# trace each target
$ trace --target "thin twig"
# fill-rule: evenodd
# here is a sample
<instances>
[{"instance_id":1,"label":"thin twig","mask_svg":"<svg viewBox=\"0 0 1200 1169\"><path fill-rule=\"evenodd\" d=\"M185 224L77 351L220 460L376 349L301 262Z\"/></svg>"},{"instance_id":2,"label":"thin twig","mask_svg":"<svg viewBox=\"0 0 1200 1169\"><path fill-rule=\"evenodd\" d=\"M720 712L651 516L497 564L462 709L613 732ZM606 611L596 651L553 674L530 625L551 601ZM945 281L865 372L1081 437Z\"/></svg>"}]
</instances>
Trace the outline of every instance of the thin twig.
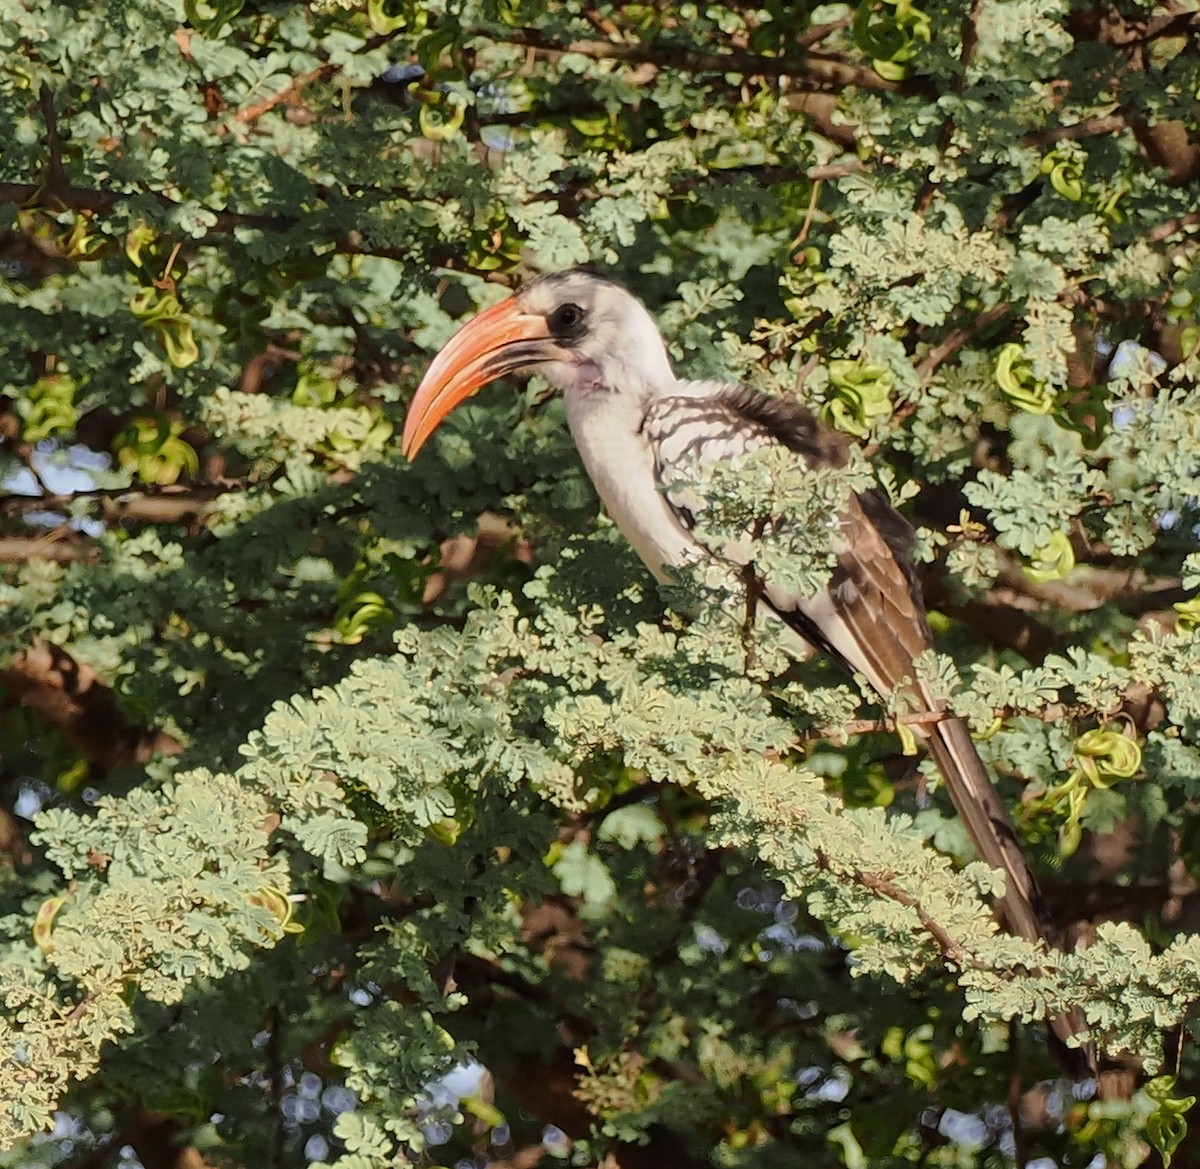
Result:
<instances>
[{"instance_id":1,"label":"thin twig","mask_svg":"<svg viewBox=\"0 0 1200 1169\"><path fill-rule=\"evenodd\" d=\"M793 245L794 248L802 248L806 243L818 203L821 184L821 179L814 179L809 202L802 225Z\"/></svg>"},{"instance_id":2,"label":"thin twig","mask_svg":"<svg viewBox=\"0 0 1200 1169\"><path fill-rule=\"evenodd\" d=\"M833 164L819 165L808 168L805 172L806 177L817 182L824 180L833 180L857 173L867 173L869 169L861 160L856 159L845 162Z\"/></svg>"},{"instance_id":3,"label":"thin twig","mask_svg":"<svg viewBox=\"0 0 1200 1169\"><path fill-rule=\"evenodd\" d=\"M954 94L961 95L965 88L967 69L978 41L977 22L980 7L979 0L975 0L963 20L958 71L952 84ZM914 203L914 210L918 213L926 212L938 188L932 177L933 167L926 171L925 179ZM955 122L952 116L946 119L940 130L936 147L939 158L944 155L953 140Z\"/></svg>"},{"instance_id":4,"label":"thin twig","mask_svg":"<svg viewBox=\"0 0 1200 1169\"><path fill-rule=\"evenodd\" d=\"M894 731L897 725L912 726L930 726L942 721L962 717L951 710L933 711L925 710L877 719L865 719L849 720L841 724L808 729L799 736L803 741L822 740L843 741L850 736ZM1053 724L1098 716L1111 717L1119 708L1101 710L1083 706L1074 706L1063 703L1052 703L1038 710L1013 707L1004 707L995 711L996 717L1003 720L1018 716Z\"/></svg>"},{"instance_id":5,"label":"thin twig","mask_svg":"<svg viewBox=\"0 0 1200 1169\"><path fill-rule=\"evenodd\" d=\"M809 357L801 366L797 373L793 388L793 394L799 396L808 377L812 372L820 363L820 353L813 353Z\"/></svg>"},{"instance_id":6,"label":"thin twig","mask_svg":"<svg viewBox=\"0 0 1200 1169\"><path fill-rule=\"evenodd\" d=\"M809 53L800 58L771 57L740 50L723 53L702 52L686 45L648 45L637 43L591 40L557 42L530 28L515 31L503 37L497 37L491 30L472 28L465 35L527 48L556 55L575 54L595 60L615 60L637 62L699 73L734 73L771 78L784 77L812 77L829 84L858 86L869 89L893 91L899 88L898 83L886 80L868 66L853 65L834 55Z\"/></svg>"},{"instance_id":7,"label":"thin twig","mask_svg":"<svg viewBox=\"0 0 1200 1169\"><path fill-rule=\"evenodd\" d=\"M1028 1162L1028 1153L1020 1107L1022 1095L1021 1069L1019 1055L1020 1025L1018 1019L1010 1019L1008 1027L1009 1031L1009 1077L1007 1105L1012 1131L1014 1147L1014 1158L1016 1169L1026 1169Z\"/></svg>"},{"instance_id":8,"label":"thin twig","mask_svg":"<svg viewBox=\"0 0 1200 1169\"><path fill-rule=\"evenodd\" d=\"M948 931L930 916L918 900L890 880L879 874L856 870L852 875L854 880L865 887L915 911L923 929L931 936L946 959L962 969L975 963L966 949L950 935Z\"/></svg>"},{"instance_id":9,"label":"thin twig","mask_svg":"<svg viewBox=\"0 0 1200 1169\"><path fill-rule=\"evenodd\" d=\"M937 345L930 349L916 366L916 372L922 384L925 384L940 365L980 333L989 328L1003 318L1013 308L1009 301L1001 301L990 309L973 319L970 324L951 332Z\"/></svg>"},{"instance_id":10,"label":"thin twig","mask_svg":"<svg viewBox=\"0 0 1200 1169\"><path fill-rule=\"evenodd\" d=\"M0 183L0 205L35 205L47 202L70 209L88 211L98 214L109 214L122 202L138 196L151 198L166 210L176 210L183 204L159 192L106 190L73 186L60 187L52 192L53 199L47 201L45 188L37 184ZM209 228L210 232L230 233L240 227L254 227L270 231L288 230L298 221L281 217L213 210L216 222Z\"/></svg>"},{"instance_id":11,"label":"thin twig","mask_svg":"<svg viewBox=\"0 0 1200 1169\"><path fill-rule=\"evenodd\" d=\"M236 120L244 124L250 124L281 104L292 102L304 88L315 82L328 79L340 71L341 66L326 63L293 79L287 87L272 95L240 110L235 116Z\"/></svg>"},{"instance_id":12,"label":"thin twig","mask_svg":"<svg viewBox=\"0 0 1200 1169\"><path fill-rule=\"evenodd\" d=\"M1048 128L1026 136L1021 140L1024 144L1035 146L1051 145L1059 141L1077 140L1086 137L1107 135L1128 128L1128 123L1124 115L1119 113L1113 113L1089 118L1073 124Z\"/></svg>"},{"instance_id":13,"label":"thin twig","mask_svg":"<svg viewBox=\"0 0 1200 1169\"><path fill-rule=\"evenodd\" d=\"M39 91L39 106L46 129L46 137L48 152L48 160L46 170L46 187L52 193L67 185L67 181L62 159L62 147L54 104L54 94L48 84L43 83Z\"/></svg>"},{"instance_id":14,"label":"thin twig","mask_svg":"<svg viewBox=\"0 0 1200 1169\"><path fill-rule=\"evenodd\" d=\"M833 33L848 27L852 23L853 17L848 15L835 21L815 26L805 33L797 37L791 42L794 47L807 49L825 39Z\"/></svg>"},{"instance_id":15,"label":"thin twig","mask_svg":"<svg viewBox=\"0 0 1200 1169\"><path fill-rule=\"evenodd\" d=\"M752 559L742 568L742 577L746 592L745 613L742 631L742 638L744 654L744 672L749 674L756 663L757 655L754 633L754 629L759 601L763 590L762 582L754 570L754 564ZM762 538L767 522L766 517L756 517L751 534L751 540L756 541Z\"/></svg>"},{"instance_id":16,"label":"thin twig","mask_svg":"<svg viewBox=\"0 0 1200 1169\"><path fill-rule=\"evenodd\" d=\"M851 720L839 725L816 728L805 731L801 737L805 740L841 739L849 736L894 731L897 725L914 726L929 726L945 720L957 717L951 710L941 711L921 711L879 719L865 719Z\"/></svg>"},{"instance_id":17,"label":"thin twig","mask_svg":"<svg viewBox=\"0 0 1200 1169\"><path fill-rule=\"evenodd\" d=\"M174 294L178 284L171 274L182 245L180 241L175 241L161 276L154 281L155 288Z\"/></svg>"}]
</instances>

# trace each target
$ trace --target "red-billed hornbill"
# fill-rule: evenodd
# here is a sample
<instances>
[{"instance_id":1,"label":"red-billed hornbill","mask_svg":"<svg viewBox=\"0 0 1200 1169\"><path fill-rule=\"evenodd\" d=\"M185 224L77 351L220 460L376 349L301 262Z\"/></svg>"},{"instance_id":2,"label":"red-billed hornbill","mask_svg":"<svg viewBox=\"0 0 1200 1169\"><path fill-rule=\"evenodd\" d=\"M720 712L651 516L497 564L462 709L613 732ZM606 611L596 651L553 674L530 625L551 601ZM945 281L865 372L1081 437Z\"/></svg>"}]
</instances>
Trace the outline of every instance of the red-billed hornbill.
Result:
<instances>
[{"instance_id":1,"label":"red-billed hornbill","mask_svg":"<svg viewBox=\"0 0 1200 1169\"><path fill-rule=\"evenodd\" d=\"M735 459L770 444L780 444L812 467L845 464L847 443L798 402L719 382L676 379L660 331L642 303L619 285L578 270L543 277L474 318L450 340L431 364L408 410L402 450L411 459L447 414L486 383L515 371L535 371L563 393L569 427L588 473L610 516L657 579L667 580L667 570L714 556L727 563L744 553L701 546L695 533L694 497L684 506L667 491L682 463L705 465ZM834 526L835 567L826 587L811 597L758 580L759 603L801 638L863 675L885 700L901 685L921 692L913 660L933 645L919 589L909 558L912 528L880 495L852 495ZM1036 943L1045 933L1040 893L1009 820L962 720L948 717L921 731L944 777L950 796L983 859L1006 876L1006 893L998 908L1011 931ZM1080 1031L1079 1020L1055 1020L1054 1030L1063 1037ZM943 705L922 695L934 710Z\"/></svg>"}]
</instances>

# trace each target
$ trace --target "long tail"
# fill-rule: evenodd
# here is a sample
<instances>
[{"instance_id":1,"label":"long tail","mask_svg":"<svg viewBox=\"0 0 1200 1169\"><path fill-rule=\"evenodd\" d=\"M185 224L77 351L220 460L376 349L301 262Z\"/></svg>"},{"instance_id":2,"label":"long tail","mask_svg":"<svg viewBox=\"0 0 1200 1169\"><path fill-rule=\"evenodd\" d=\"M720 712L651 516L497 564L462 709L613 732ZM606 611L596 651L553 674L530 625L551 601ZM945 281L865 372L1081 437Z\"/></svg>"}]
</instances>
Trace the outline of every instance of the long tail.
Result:
<instances>
[{"instance_id":1,"label":"long tail","mask_svg":"<svg viewBox=\"0 0 1200 1169\"><path fill-rule=\"evenodd\" d=\"M936 724L926 743L945 779L951 799L985 863L1005 873L1006 893L998 907L1008 930L1031 941L1051 940L1053 933L1038 885L991 779L980 758L965 723L960 719L946 719ZM1086 1023L1079 1007L1047 1021L1053 1035L1062 1043L1056 1054L1067 1072L1078 1077L1097 1074L1096 1051L1091 1043L1069 1048L1067 1041L1086 1032Z\"/></svg>"}]
</instances>

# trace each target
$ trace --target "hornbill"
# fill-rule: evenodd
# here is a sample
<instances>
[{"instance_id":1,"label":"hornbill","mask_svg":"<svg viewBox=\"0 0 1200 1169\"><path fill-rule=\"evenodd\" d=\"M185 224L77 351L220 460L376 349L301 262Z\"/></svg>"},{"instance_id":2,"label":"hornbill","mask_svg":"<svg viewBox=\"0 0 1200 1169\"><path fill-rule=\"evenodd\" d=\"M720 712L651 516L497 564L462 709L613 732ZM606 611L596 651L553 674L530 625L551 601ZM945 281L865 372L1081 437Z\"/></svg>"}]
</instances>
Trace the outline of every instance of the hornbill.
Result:
<instances>
[{"instance_id":1,"label":"hornbill","mask_svg":"<svg viewBox=\"0 0 1200 1169\"><path fill-rule=\"evenodd\" d=\"M783 446L810 467L843 466L849 457L846 441L796 401L721 382L676 379L661 333L644 305L623 287L580 270L547 275L475 317L448 342L431 364L408 410L402 449L410 460L448 413L486 383L515 371L535 370L564 395L568 425L588 473L609 514L651 572L661 581L686 564L713 558L747 569L744 547L706 548L696 536L696 500L679 501L669 492L683 465L702 466L739 458L773 443ZM778 617L808 651L814 646L863 676L885 700L901 686L922 690L913 661L933 644L910 556L912 528L878 493L851 495L833 524L834 568L826 586L811 596L766 579L755 581L759 606ZM1006 891L997 908L1009 930L1036 943L1047 934L1041 895L1008 817L962 719L946 717L919 731L943 774L951 798L982 859L1005 875ZM1084 1030L1079 1016L1052 1020L1052 1029L1063 1040ZM1060 1054L1075 1071L1091 1069L1090 1049ZM924 692L920 698L935 712L945 705Z\"/></svg>"}]
</instances>

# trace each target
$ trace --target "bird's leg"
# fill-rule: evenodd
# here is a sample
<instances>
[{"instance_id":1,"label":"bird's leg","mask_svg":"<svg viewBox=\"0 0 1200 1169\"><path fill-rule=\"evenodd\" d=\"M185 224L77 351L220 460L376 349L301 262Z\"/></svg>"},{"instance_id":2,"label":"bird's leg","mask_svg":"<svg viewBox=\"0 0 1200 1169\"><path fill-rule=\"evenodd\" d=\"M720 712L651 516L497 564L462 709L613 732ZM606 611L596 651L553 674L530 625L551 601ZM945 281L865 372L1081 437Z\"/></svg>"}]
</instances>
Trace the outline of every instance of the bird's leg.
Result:
<instances>
[{"instance_id":1,"label":"bird's leg","mask_svg":"<svg viewBox=\"0 0 1200 1169\"><path fill-rule=\"evenodd\" d=\"M756 651L754 629L758 601L761 594L761 584L753 569L753 562L743 567L741 574L745 590L745 612L742 630L742 640L744 652L744 671L749 675L756 663Z\"/></svg>"},{"instance_id":2,"label":"bird's leg","mask_svg":"<svg viewBox=\"0 0 1200 1169\"><path fill-rule=\"evenodd\" d=\"M742 633L742 640L744 652L744 670L748 675L755 665L757 656L754 630L758 603L763 591L762 582L754 570L754 561L752 557L743 567L741 571L742 580L745 590L745 612ZM751 531L751 539L756 542L763 536L767 521L765 517L759 517L755 522Z\"/></svg>"}]
</instances>

